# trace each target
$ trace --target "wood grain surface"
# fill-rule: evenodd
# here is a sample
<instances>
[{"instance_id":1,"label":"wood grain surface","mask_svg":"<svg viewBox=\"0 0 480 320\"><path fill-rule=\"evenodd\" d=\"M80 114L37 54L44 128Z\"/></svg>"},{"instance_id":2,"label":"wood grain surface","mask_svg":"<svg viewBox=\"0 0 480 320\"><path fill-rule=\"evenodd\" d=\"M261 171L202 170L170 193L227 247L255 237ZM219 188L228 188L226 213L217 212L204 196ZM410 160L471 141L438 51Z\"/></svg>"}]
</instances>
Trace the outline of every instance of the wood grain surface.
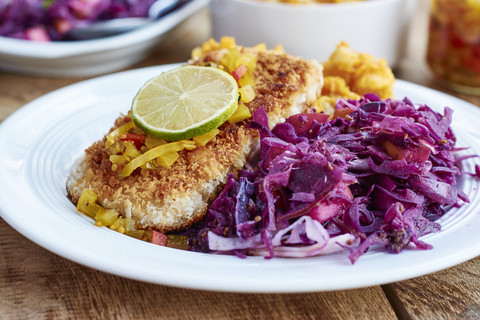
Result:
<instances>
[{"instance_id":1,"label":"wood grain surface","mask_svg":"<svg viewBox=\"0 0 480 320\"><path fill-rule=\"evenodd\" d=\"M24 237L0 219L0 319L480 319L480 257L440 272L402 282L353 290L296 294L250 294L211 292L155 285L127 279L94 270L70 261L49 252ZM151 57L132 68L187 61L192 48L209 38L210 31L208 10L203 10L172 31L165 42L159 45ZM84 79L66 79L24 76L0 72L0 122L28 102L44 94ZM431 76L423 61L422 52L425 41L425 8L422 4L413 26L415 35L407 45L405 58L395 70L397 78L414 82L453 94L480 106L480 99L476 97L459 95L439 86Z\"/></svg>"}]
</instances>

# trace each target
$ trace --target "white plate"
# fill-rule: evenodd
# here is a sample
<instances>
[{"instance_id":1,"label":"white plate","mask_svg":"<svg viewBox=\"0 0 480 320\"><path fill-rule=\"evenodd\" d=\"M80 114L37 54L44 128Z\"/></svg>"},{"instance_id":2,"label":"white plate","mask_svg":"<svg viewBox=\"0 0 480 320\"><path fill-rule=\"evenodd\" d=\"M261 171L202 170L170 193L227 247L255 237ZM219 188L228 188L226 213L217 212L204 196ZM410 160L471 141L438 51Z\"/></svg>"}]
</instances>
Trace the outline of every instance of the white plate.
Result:
<instances>
[{"instance_id":1,"label":"white plate","mask_svg":"<svg viewBox=\"0 0 480 320\"><path fill-rule=\"evenodd\" d=\"M131 66L147 57L155 46L165 38L167 32L198 11L208 5L209 0L191 0L190 2L172 12L158 21L153 22L149 25L120 35L92 40L56 42L38 42L0 37L0 69L23 74L64 77L83 77L103 74Z\"/></svg>"},{"instance_id":2,"label":"white plate","mask_svg":"<svg viewBox=\"0 0 480 320\"><path fill-rule=\"evenodd\" d=\"M23 235L43 247L61 256L81 264L116 275L148 282L179 287L238 292L298 292L348 289L394 282L426 274L455 265L480 255L480 222L478 180L468 178L462 181L462 187L472 200L470 204L451 210L441 220L443 231L421 238L434 246L433 250L406 250L400 254L391 254L376 250L369 251L352 266L345 253L302 259L287 259L277 258L269 260L259 257L240 258L183 251L159 246L137 240L104 228L95 227L91 219L77 212L66 196L65 181L74 160L83 154L83 150L105 134L117 116L128 111L132 97L146 80L173 66L167 65L114 74L78 83L50 93L30 103L16 112L0 125L0 209L2 218ZM455 110L453 127L458 137L458 146L472 146L468 153L480 154L479 133L480 110L473 105L448 95L410 83L397 80L395 94L397 98L409 97L412 101L424 103L440 111L447 104ZM472 158L464 162L466 171L472 172L479 160Z\"/></svg>"}]
</instances>

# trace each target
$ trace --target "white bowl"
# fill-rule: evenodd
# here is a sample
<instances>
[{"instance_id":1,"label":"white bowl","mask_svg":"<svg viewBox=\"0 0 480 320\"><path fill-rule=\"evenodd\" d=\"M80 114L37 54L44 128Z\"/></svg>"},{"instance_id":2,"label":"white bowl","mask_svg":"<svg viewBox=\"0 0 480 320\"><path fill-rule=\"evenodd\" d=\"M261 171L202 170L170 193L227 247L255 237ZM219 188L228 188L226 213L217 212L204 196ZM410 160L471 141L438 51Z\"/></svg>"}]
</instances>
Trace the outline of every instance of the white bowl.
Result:
<instances>
[{"instance_id":1,"label":"white bowl","mask_svg":"<svg viewBox=\"0 0 480 320\"><path fill-rule=\"evenodd\" d=\"M148 56L153 48L162 40L165 34L191 15L208 5L209 0L193 0L159 20L149 25L130 32L115 36L99 39L91 40L60 42L37 42L0 37L0 70L31 75L65 77L82 77L103 74L119 70L130 66L140 61Z\"/></svg>"},{"instance_id":2,"label":"white bowl","mask_svg":"<svg viewBox=\"0 0 480 320\"><path fill-rule=\"evenodd\" d=\"M232 36L236 38L238 44L249 46L265 42L269 48L281 44L288 53L310 59L325 61L341 41L347 42L351 48L359 52L369 53L380 58L386 58L390 66L395 66L401 56L406 40L409 22L416 4L416 0L368 0L361 2L356 2L337 4L300 4L296 5L281 3L246 0L212 0L210 5L212 20L213 37L218 39L223 36Z\"/></svg>"}]
</instances>

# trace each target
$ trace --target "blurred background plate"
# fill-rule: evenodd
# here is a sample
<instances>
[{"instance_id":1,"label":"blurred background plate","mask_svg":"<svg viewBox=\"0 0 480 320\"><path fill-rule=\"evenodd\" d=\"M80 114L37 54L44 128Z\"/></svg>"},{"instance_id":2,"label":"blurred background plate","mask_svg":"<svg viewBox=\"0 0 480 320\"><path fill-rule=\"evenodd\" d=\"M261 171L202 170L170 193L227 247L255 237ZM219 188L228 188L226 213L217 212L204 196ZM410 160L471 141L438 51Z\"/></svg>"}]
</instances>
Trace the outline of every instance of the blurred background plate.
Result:
<instances>
[{"instance_id":1,"label":"blurred background plate","mask_svg":"<svg viewBox=\"0 0 480 320\"><path fill-rule=\"evenodd\" d=\"M147 57L155 46L165 38L165 34L186 19L209 4L209 0L191 0L191 1L150 25L130 32L115 36L92 40L57 42L37 42L0 37L0 69L11 72L42 76L67 77L82 77L99 75L119 70L131 66Z\"/></svg>"}]
</instances>

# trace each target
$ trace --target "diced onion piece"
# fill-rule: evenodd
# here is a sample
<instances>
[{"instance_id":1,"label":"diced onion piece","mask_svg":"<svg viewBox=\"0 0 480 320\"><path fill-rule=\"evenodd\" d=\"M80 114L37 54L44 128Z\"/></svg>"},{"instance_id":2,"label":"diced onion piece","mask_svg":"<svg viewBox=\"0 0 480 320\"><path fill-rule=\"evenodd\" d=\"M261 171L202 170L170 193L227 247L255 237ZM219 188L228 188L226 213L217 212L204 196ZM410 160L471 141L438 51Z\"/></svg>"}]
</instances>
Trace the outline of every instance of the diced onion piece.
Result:
<instances>
[{"instance_id":1,"label":"diced onion piece","mask_svg":"<svg viewBox=\"0 0 480 320\"><path fill-rule=\"evenodd\" d=\"M285 53L285 51L282 45L280 44L278 44L278 46L277 44L273 50L275 52L281 53Z\"/></svg>"},{"instance_id":2,"label":"diced onion piece","mask_svg":"<svg viewBox=\"0 0 480 320\"><path fill-rule=\"evenodd\" d=\"M252 86L251 85L247 85L240 88L239 89L240 97L240 101L246 103L251 102L255 97L255 92Z\"/></svg>"},{"instance_id":3,"label":"diced onion piece","mask_svg":"<svg viewBox=\"0 0 480 320\"><path fill-rule=\"evenodd\" d=\"M256 67L257 57L251 54L245 53L239 56L236 62L236 66L234 67L238 67L241 63L242 64L246 66L248 71L252 73L255 69Z\"/></svg>"},{"instance_id":4,"label":"diced onion piece","mask_svg":"<svg viewBox=\"0 0 480 320\"><path fill-rule=\"evenodd\" d=\"M178 160L179 156L178 152L174 151L170 151L157 158L157 165L160 166L168 168L169 167L177 160Z\"/></svg>"},{"instance_id":5,"label":"diced onion piece","mask_svg":"<svg viewBox=\"0 0 480 320\"><path fill-rule=\"evenodd\" d=\"M188 240L188 236L182 235L167 235L167 247L175 248L177 249L188 250L189 248Z\"/></svg>"},{"instance_id":6,"label":"diced onion piece","mask_svg":"<svg viewBox=\"0 0 480 320\"><path fill-rule=\"evenodd\" d=\"M137 230L136 225L136 223L134 219L132 218L124 218L123 220L124 224L125 232L128 233L132 232L136 230Z\"/></svg>"},{"instance_id":7,"label":"diced onion piece","mask_svg":"<svg viewBox=\"0 0 480 320\"><path fill-rule=\"evenodd\" d=\"M77 206L77 210L83 213L92 218L94 218L97 212L101 207L101 206L96 203L97 199L97 195L90 189L85 189L82 193L78 201Z\"/></svg>"},{"instance_id":8,"label":"diced onion piece","mask_svg":"<svg viewBox=\"0 0 480 320\"><path fill-rule=\"evenodd\" d=\"M152 230L144 230L144 233L142 239L144 241L151 242L152 236Z\"/></svg>"},{"instance_id":9,"label":"diced onion piece","mask_svg":"<svg viewBox=\"0 0 480 320\"><path fill-rule=\"evenodd\" d=\"M225 36L221 38L220 42L218 42L213 38L211 38L207 41L202 44L201 47L196 47L192 52L192 59L200 58L200 57L206 53L214 50L223 49L230 49L236 47L236 42L234 37L225 37Z\"/></svg>"},{"instance_id":10,"label":"diced onion piece","mask_svg":"<svg viewBox=\"0 0 480 320\"><path fill-rule=\"evenodd\" d=\"M117 218L110 226L110 229L114 230L120 233L124 233L125 232L124 221L123 217L119 216Z\"/></svg>"},{"instance_id":11,"label":"diced onion piece","mask_svg":"<svg viewBox=\"0 0 480 320\"><path fill-rule=\"evenodd\" d=\"M126 234L131 237L141 240L143 240L145 234L145 230L136 230L128 232Z\"/></svg>"},{"instance_id":12,"label":"diced onion piece","mask_svg":"<svg viewBox=\"0 0 480 320\"><path fill-rule=\"evenodd\" d=\"M199 146L204 146L211 140L220 132L219 129L215 129L203 135L199 136L193 138L193 141Z\"/></svg>"},{"instance_id":13,"label":"diced onion piece","mask_svg":"<svg viewBox=\"0 0 480 320\"><path fill-rule=\"evenodd\" d=\"M140 155L141 154L139 150L136 148L134 143L129 141L124 141L125 149L123 153L123 154L131 159L132 159Z\"/></svg>"},{"instance_id":14,"label":"diced onion piece","mask_svg":"<svg viewBox=\"0 0 480 320\"><path fill-rule=\"evenodd\" d=\"M230 37L224 36L220 39L220 48L225 48L229 49L237 47L236 46L236 42L234 37Z\"/></svg>"},{"instance_id":15,"label":"diced onion piece","mask_svg":"<svg viewBox=\"0 0 480 320\"><path fill-rule=\"evenodd\" d=\"M102 207L100 207L95 216L95 220L97 223L98 221L101 226L110 226L116 220L119 215L119 213L114 209L105 209Z\"/></svg>"},{"instance_id":16,"label":"diced onion piece","mask_svg":"<svg viewBox=\"0 0 480 320\"><path fill-rule=\"evenodd\" d=\"M258 44L253 47L255 50L262 51L266 51L267 49L267 47L265 43L260 43Z\"/></svg>"},{"instance_id":17,"label":"diced onion piece","mask_svg":"<svg viewBox=\"0 0 480 320\"><path fill-rule=\"evenodd\" d=\"M244 87L249 85L253 87L255 83L254 76L253 78L253 74L249 69L243 76L242 78L238 80L238 85L239 83L240 87Z\"/></svg>"},{"instance_id":18,"label":"diced onion piece","mask_svg":"<svg viewBox=\"0 0 480 320\"><path fill-rule=\"evenodd\" d=\"M228 120L228 121L230 124L234 124L244 120L251 117L252 116L250 111L246 105L242 102L240 102L236 111Z\"/></svg>"},{"instance_id":19,"label":"diced onion piece","mask_svg":"<svg viewBox=\"0 0 480 320\"><path fill-rule=\"evenodd\" d=\"M124 148L123 142L119 140L115 140L114 142L113 140L113 144L108 143L110 145L107 149L108 154L113 155L117 155L122 153ZM107 142L105 143L107 146Z\"/></svg>"},{"instance_id":20,"label":"diced onion piece","mask_svg":"<svg viewBox=\"0 0 480 320\"><path fill-rule=\"evenodd\" d=\"M129 158L125 155L110 155L109 159L113 166L114 165L121 166L129 162Z\"/></svg>"},{"instance_id":21,"label":"diced onion piece","mask_svg":"<svg viewBox=\"0 0 480 320\"><path fill-rule=\"evenodd\" d=\"M192 150L196 148L196 145L194 141L192 140L182 140L179 142L183 143L185 149L190 150Z\"/></svg>"},{"instance_id":22,"label":"diced onion piece","mask_svg":"<svg viewBox=\"0 0 480 320\"><path fill-rule=\"evenodd\" d=\"M150 149L167 143L165 140L148 135L147 135L144 143L147 148Z\"/></svg>"},{"instance_id":23,"label":"diced onion piece","mask_svg":"<svg viewBox=\"0 0 480 320\"><path fill-rule=\"evenodd\" d=\"M119 127L108 134L106 135L106 139L105 146L107 149L114 144L116 138L121 134L123 134L127 132L131 129L135 127L135 125L133 121L131 121Z\"/></svg>"},{"instance_id":24,"label":"diced onion piece","mask_svg":"<svg viewBox=\"0 0 480 320\"><path fill-rule=\"evenodd\" d=\"M237 62L239 59L240 55L237 48L231 48L233 49L229 49L227 53L221 58L220 63L226 68L228 72L232 72L237 66Z\"/></svg>"}]
</instances>

